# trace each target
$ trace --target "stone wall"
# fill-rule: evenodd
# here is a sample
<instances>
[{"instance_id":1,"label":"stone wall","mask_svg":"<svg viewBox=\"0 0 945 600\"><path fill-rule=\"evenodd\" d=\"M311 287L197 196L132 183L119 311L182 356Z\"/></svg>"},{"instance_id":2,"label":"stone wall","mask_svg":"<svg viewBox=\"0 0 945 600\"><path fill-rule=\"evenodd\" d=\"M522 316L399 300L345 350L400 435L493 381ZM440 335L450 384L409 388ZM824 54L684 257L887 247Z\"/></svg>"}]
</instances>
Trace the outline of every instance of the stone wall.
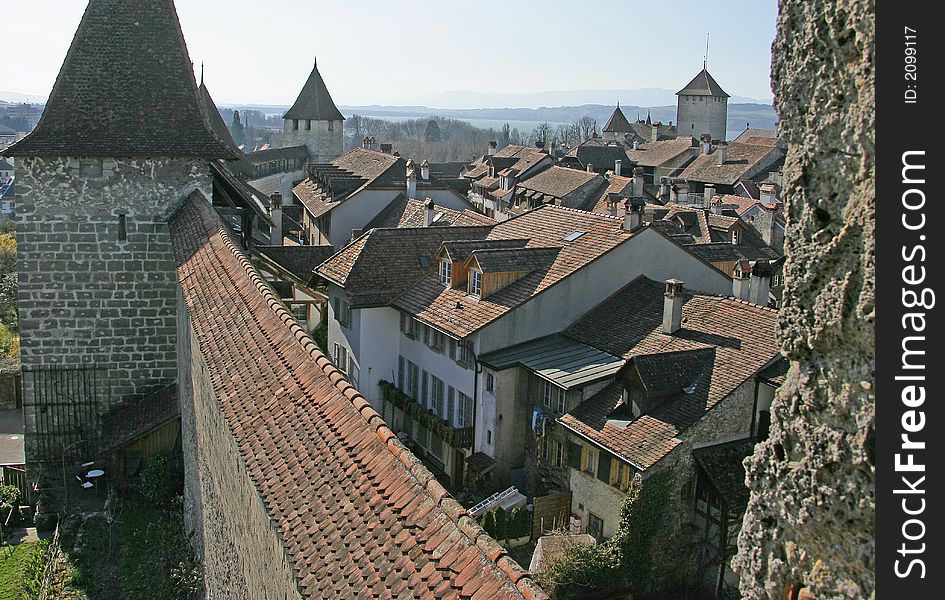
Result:
<instances>
[{"instance_id":1,"label":"stone wall","mask_svg":"<svg viewBox=\"0 0 945 600\"><path fill-rule=\"evenodd\" d=\"M743 594L749 598L784 598L787 586L806 585L816 599L874 597L875 544L873 523L875 507L872 443L874 424L874 213L875 127L873 49L874 39L874 2L862 0L781 0L778 33L774 46L773 83L782 131L790 145L784 172L784 196L789 212L785 246L787 257L781 342L793 365L773 404L770 439L758 446L748 465L748 480L753 493L740 538L737 565Z\"/></svg>"},{"instance_id":2,"label":"stone wall","mask_svg":"<svg viewBox=\"0 0 945 600\"><path fill-rule=\"evenodd\" d=\"M297 600L301 598L277 532L272 525L266 508L251 480L213 390L211 376L199 350L198 340L192 332L186 308L181 297L178 352L180 356L179 387L185 472L185 495L184 510L185 526L204 567L207 598L218 600L254 598Z\"/></svg>"},{"instance_id":3,"label":"stone wall","mask_svg":"<svg viewBox=\"0 0 945 600\"><path fill-rule=\"evenodd\" d=\"M17 160L17 225L21 357L24 368L94 366L105 371L111 390L97 395L98 411L145 395L176 377L175 302L176 272L166 217L185 195L196 188L211 189L207 164L183 159L96 160L22 158ZM27 455L31 462L44 459L36 454L39 446L31 443L38 419L31 409L26 409ZM28 405L33 397L32 378L27 375L24 379L24 402ZM124 215L125 233L120 232L120 215Z\"/></svg>"}]
</instances>

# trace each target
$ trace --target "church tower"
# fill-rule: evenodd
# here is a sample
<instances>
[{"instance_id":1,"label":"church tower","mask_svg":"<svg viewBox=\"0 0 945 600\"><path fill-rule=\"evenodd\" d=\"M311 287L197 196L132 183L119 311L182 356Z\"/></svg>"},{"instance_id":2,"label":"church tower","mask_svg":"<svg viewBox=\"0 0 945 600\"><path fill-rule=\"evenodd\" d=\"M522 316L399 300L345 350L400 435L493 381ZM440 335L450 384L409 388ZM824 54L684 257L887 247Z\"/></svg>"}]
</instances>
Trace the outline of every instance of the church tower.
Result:
<instances>
[{"instance_id":1,"label":"church tower","mask_svg":"<svg viewBox=\"0 0 945 600\"><path fill-rule=\"evenodd\" d=\"M679 136L691 136L698 139L704 134L710 134L713 140L725 140L727 133L727 103L730 96L724 91L705 68L686 86L676 94L678 98L677 107L677 130Z\"/></svg>"},{"instance_id":2,"label":"church tower","mask_svg":"<svg viewBox=\"0 0 945 600\"><path fill-rule=\"evenodd\" d=\"M177 278L167 219L183 199L197 189L211 191L210 160L238 158L211 130L199 102L196 83L173 0L90 0L39 122L32 133L2 153L17 158L17 224L20 326L27 456L32 466L58 469L61 460L94 453L104 414L133 401L152 398L152 393L175 381L177 374Z\"/></svg>"},{"instance_id":3,"label":"church tower","mask_svg":"<svg viewBox=\"0 0 945 600\"><path fill-rule=\"evenodd\" d=\"M319 163L326 163L341 155L344 150L343 123L345 119L334 103L316 64L295 103L284 115L284 130L283 143L284 147L303 145L308 149L310 162Z\"/></svg>"}]
</instances>

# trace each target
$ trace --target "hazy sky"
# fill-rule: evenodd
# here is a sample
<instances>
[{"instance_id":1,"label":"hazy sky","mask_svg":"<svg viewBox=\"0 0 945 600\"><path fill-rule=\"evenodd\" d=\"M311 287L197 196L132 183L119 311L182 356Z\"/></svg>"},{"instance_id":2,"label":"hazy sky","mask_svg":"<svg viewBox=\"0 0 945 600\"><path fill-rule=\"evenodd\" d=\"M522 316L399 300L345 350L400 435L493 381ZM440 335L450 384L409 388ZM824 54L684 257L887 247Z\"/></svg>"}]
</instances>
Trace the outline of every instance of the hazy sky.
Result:
<instances>
[{"instance_id":1,"label":"hazy sky","mask_svg":"<svg viewBox=\"0 0 945 600\"><path fill-rule=\"evenodd\" d=\"M701 69L707 31L710 35L709 70L729 94L770 99L770 48L775 32L777 0L578 0L477 0L460 2L453 0L175 0L191 57L195 64L206 63L206 81L218 103L291 104L309 74L314 56L337 104L398 104L420 96L455 90L525 93L555 90L664 88L679 89ZM83 0L30 0L4 3L4 45L9 49L0 80L0 90L46 95L51 88L87 2Z\"/></svg>"}]
</instances>

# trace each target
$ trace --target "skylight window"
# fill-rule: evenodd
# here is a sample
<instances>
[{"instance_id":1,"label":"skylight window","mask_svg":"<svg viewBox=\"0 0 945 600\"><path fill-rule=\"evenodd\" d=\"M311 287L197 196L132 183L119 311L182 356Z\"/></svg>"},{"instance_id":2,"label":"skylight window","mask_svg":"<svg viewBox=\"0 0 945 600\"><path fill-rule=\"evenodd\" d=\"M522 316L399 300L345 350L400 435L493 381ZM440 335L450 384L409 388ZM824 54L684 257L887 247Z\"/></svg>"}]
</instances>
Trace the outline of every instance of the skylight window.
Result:
<instances>
[{"instance_id":1,"label":"skylight window","mask_svg":"<svg viewBox=\"0 0 945 600\"><path fill-rule=\"evenodd\" d=\"M573 242L581 237L586 234L586 232L578 231L574 231L564 238L564 241L569 242Z\"/></svg>"}]
</instances>

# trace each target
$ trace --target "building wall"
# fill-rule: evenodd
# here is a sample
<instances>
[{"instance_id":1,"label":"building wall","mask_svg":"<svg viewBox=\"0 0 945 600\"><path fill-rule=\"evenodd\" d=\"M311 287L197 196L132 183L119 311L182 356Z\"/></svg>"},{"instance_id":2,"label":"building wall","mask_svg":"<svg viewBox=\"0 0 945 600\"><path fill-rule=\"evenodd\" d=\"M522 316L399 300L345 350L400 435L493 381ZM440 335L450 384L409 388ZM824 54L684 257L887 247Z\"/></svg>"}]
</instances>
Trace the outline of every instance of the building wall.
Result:
<instances>
[{"instance_id":1,"label":"building wall","mask_svg":"<svg viewBox=\"0 0 945 600\"><path fill-rule=\"evenodd\" d=\"M350 242L353 229L362 229L376 216L391 203L402 190L387 189L372 190L368 189L360 192L349 198L330 211L330 222L329 243L337 249L341 249Z\"/></svg>"},{"instance_id":2,"label":"building wall","mask_svg":"<svg viewBox=\"0 0 945 600\"><path fill-rule=\"evenodd\" d=\"M308 148L310 161L314 163L327 163L344 153L343 121L311 121L311 130L306 130L306 120L299 120L298 130L294 129L294 120L286 119L284 123L282 146L287 147L304 145Z\"/></svg>"},{"instance_id":3,"label":"building wall","mask_svg":"<svg viewBox=\"0 0 945 600\"><path fill-rule=\"evenodd\" d=\"M729 296L732 290L731 279L702 262L682 248L650 229L644 229L633 238L484 328L479 335L480 352L485 353L561 331L582 315L642 274L657 281L676 278L684 280L688 289Z\"/></svg>"},{"instance_id":4,"label":"building wall","mask_svg":"<svg viewBox=\"0 0 945 600\"><path fill-rule=\"evenodd\" d=\"M181 159L102 160L100 176L81 177L78 159L21 158L17 160L17 224L21 361L26 369L55 365L67 366L92 365L105 370L110 384L110 402L107 393L98 398L100 414L111 406L139 398L176 377L176 269L166 218L175 206L194 188L211 189L207 163ZM27 455L31 461L40 460L33 443L38 420L32 409L26 409ZM127 241L119 240L119 214L126 214ZM24 377L24 398L33 398L32 377Z\"/></svg>"},{"instance_id":5,"label":"building wall","mask_svg":"<svg viewBox=\"0 0 945 600\"><path fill-rule=\"evenodd\" d=\"M211 375L199 349L199 342L192 330L183 297L178 296L180 318L178 322L179 388L185 473L184 519L186 529L203 564L207 598L218 600L257 598L296 600L301 599L280 538L250 477L212 387Z\"/></svg>"},{"instance_id":6,"label":"building wall","mask_svg":"<svg viewBox=\"0 0 945 600\"><path fill-rule=\"evenodd\" d=\"M707 133L711 135L713 140L725 140L727 132L727 99L703 96L691 96L679 95L677 105L677 129L679 135L693 136L697 139L702 135Z\"/></svg>"},{"instance_id":7,"label":"building wall","mask_svg":"<svg viewBox=\"0 0 945 600\"><path fill-rule=\"evenodd\" d=\"M270 197L274 192L280 192L286 204L292 203L295 198L293 193L293 189L296 184L306 178L307 175L305 170L298 170L269 176L254 180L249 181L248 184Z\"/></svg>"},{"instance_id":8,"label":"building wall","mask_svg":"<svg viewBox=\"0 0 945 600\"><path fill-rule=\"evenodd\" d=\"M360 314L359 323L361 341L357 358L360 369L359 390L379 413L381 409L381 391L377 382L384 380L395 382L398 365L399 339L399 311L386 307L353 310Z\"/></svg>"},{"instance_id":9,"label":"building wall","mask_svg":"<svg viewBox=\"0 0 945 600\"><path fill-rule=\"evenodd\" d=\"M615 487L603 482L586 472L569 468L569 487L572 492L572 512L581 516L582 520L582 526L586 532L590 512L603 521L603 534L606 539L613 536L620 521L622 507L628 495Z\"/></svg>"}]
</instances>

